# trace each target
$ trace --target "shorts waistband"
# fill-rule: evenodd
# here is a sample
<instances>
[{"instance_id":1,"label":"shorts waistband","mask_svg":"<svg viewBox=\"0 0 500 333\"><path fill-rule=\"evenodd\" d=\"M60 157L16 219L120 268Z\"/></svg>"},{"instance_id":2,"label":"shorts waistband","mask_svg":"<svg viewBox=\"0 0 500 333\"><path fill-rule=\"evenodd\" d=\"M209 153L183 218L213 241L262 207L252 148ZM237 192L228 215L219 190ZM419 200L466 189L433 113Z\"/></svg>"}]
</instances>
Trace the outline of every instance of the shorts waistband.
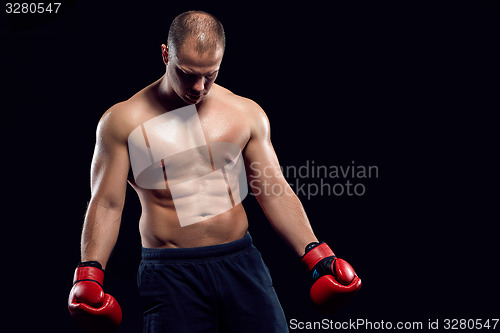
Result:
<instances>
[{"instance_id":1,"label":"shorts waistband","mask_svg":"<svg viewBox=\"0 0 500 333\"><path fill-rule=\"evenodd\" d=\"M183 260L211 258L223 256L236 253L248 249L253 246L252 238L248 232L243 238L232 242L216 245L191 248L142 248L142 260L174 260L179 259Z\"/></svg>"}]
</instances>

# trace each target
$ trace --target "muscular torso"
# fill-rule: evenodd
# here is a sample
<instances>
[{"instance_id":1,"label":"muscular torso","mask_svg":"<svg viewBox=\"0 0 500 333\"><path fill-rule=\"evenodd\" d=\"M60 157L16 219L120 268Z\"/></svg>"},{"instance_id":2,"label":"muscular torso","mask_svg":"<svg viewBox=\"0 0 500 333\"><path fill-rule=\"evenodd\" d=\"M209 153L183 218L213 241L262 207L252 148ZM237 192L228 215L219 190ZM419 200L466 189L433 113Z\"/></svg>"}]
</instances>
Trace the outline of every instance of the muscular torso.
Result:
<instances>
[{"instance_id":1,"label":"muscular torso","mask_svg":"<svg viewBox=\"0 0 500 333\"><path fill-rule=\"evenodd\" d=\"M141 202L142 210L139 226L143 246L150 248L179 247L195 247L219 244L240 239L246 233L248 224L245 212L234 187L230 186L230 172L220 166L235 161L242 161L242 154L251 135L251 121L245 107L244 99L215 84L206 98L195 106L188 107L184 114L193 113L191 119L177 119L175 113L184 111L168 110L156 99L154 94L155 84L152 84L125 102L128 111L123 113L128 135L128 148L132 168L128 180L137 193ZM141 163L150 165L141 175L136 170L142 170L146 167L137 167ZM145 144L135 144L144 140Z\"/></svg>"}]
</instances>

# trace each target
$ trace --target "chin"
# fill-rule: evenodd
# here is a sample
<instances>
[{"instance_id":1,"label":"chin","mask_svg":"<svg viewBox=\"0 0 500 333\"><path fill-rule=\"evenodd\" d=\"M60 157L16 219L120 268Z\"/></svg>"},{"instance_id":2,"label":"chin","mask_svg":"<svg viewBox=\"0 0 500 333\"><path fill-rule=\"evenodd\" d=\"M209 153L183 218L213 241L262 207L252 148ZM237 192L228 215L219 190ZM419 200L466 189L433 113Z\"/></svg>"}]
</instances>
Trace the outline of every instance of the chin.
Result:
<instances>
[{"instance_id":1,"label":"chin","mask_svg":"<svg viewBox=\"0 0 500 333\"><path fill-rule=\"evenodd\" d=\"M196 100L192 99L187 96L185 96L181 99L184 99L182 100L189 104L197 104L204 100L205 95L201 96L197 99Z\"/></svg>"}]
</instances>

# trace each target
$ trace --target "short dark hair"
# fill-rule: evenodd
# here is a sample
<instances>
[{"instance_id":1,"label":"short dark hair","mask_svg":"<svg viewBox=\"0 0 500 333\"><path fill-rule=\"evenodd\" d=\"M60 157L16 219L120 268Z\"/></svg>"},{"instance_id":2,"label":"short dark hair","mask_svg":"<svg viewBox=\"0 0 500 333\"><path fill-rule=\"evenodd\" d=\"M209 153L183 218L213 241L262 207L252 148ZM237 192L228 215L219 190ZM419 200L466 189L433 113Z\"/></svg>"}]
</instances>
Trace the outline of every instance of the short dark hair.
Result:
<instances>
[{"instance_id":1,"label":"short dark hair","mask_svg":"<svg viewBox=\"0 0 500 333\"><path fill-rule=\"evenodd\" d=\"M213 15L203 11L189 11L181 14L174 18L171 24L168 35L167 44L170 51L169 55L178 51L183 42L189 38L194 37L196 38L196 50L201 54L214 49L218 46L221 46L225 50L225 35L223 27L220 21Z\"/></svg>"}]
</instances>

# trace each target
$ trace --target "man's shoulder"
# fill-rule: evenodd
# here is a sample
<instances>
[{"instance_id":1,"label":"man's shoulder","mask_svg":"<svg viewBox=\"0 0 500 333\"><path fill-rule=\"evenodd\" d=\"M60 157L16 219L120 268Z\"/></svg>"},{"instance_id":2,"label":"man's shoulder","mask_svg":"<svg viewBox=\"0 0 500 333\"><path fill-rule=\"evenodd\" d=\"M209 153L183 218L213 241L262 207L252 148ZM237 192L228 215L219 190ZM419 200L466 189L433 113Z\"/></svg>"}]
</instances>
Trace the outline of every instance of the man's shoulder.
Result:
<instances>
[{"instance_id":1,"label":"man's shoulder","mask_svg":"<svg viewBox=\"0 0 500 333\"><path fill-rule=\"evenodd\" d=\"M236 113L241 119L245 119L246 123L250 126L252 134L259 133L267 133L269 130L269 121L265 112L259 104L253 100L249 98L238 95L225 88L218 86L220 90L218 93L218 99L223 103L230 108L232 114Z\"/></svg>"},{"instance_id":2,"label":"man's shoulder","mask_svg":"<svg viewBox=\"0 0 500 333\"><path fill-rule=\"evenodd\" d=\"M253 117L257 116L261 116L264 111L258 103L251 99L237 94L224 87L217 85L217 103L219 103L234 110Z\"/></svg>"},{"instance_id":3,"label":"man's shoulder","mask_svg":"<svg viewBox=\"0 0 500 333\"><path fill-rule=\"evenodd\" d=\"M143 100L136 98L130 98L130 99L116 103L107 110L102 116L98 125L98 130L109 132L119 139L127 139L129 134L144 121L144 111L147 106Z\"/></svg>"}]
</instances>

